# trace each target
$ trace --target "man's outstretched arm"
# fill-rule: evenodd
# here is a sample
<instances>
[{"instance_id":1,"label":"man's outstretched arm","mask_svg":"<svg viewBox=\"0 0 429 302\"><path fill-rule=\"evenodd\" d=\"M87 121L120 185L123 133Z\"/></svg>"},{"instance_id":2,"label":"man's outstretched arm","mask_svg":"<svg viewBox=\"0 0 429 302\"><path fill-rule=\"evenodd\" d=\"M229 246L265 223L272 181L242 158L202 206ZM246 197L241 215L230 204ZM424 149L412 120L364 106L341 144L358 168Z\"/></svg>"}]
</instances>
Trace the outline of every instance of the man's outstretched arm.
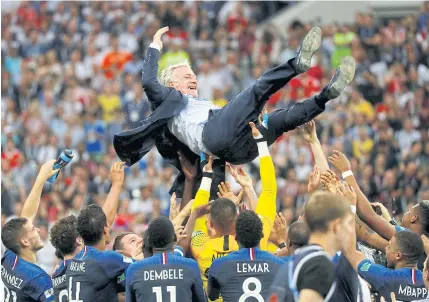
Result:
<instances>
[{"instance_id":1,"label":"man's outstretched arm","mask_svg":"<svg viewBox=\"0 0 429 302\"><path fill-rule=\"evenodd\" d=\"M57 170L53 170L53 167L56 160L51 160L42 165L33 187L23 206L21 213L21 217L27 218L31 222L33 221L37 214L40 202L42 192L45 182L53 175L59 171Z\"/></svg>"},{"instance_id":2,"label":"man's outstretched arm","mask_svg":"<svg viewBox=\"0 0 429 302\"><path fill-rule=\"evenodd\" d=\"M342 153L334 149L334 154L327 158L343 176L344 180L354 189L357 195L358 200L357 205L357 212L359 216L369 227L375 231L385 239L390 240L396 232L395 227L385 220L374 211L370 203L365 195L361 190L351 170L351 166L349 161L346 156Z\"/></svg>"},{"instance_id":3,"label":"man's outstretched arm","mask_svg":"<svg viewBox=\"0 0 429 302\"><path fill-rule=\"evenodd\" d=\"M120 195L124 181L124 175L125 163L119 161L113 164L110 171L110 176L112 184L106 201L102 207L107 219L108 226L111 227L114 223L118 208L119 200Z\"/></svg>"},{"instance_id":4,"label":"man's outstretched arm","mask_svg":"<svg viewBox=\"0 0 429 302\"><path fill-rule=\"evenodd\" d=\"M165 34L169 29L167 26L158 30L154 36L153 41L148 48L146 56L143 63L142 78L142 86L149 100L153 107L158 107L169 93L171 93L172 90L162 85L161 84L158 79L158 63L163 45L161 39L163 34ZM177 95L180 93L176 91Z\"/></svg>"}]
</instances>

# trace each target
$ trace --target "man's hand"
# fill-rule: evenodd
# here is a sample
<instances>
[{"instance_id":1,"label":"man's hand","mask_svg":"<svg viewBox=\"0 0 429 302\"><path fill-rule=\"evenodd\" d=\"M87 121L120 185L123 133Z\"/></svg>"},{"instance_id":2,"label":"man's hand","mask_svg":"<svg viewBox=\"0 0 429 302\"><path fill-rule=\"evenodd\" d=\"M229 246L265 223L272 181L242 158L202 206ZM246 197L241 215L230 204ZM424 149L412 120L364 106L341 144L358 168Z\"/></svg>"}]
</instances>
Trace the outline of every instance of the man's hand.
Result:
<instances>
[{"instance_id":1,"label":"man's hand","mask_svg":"<svg viewBox=\"0 0 429 302\"><path fill-rule=\"evenodd\" d=\"M330 170L327 170L321 174L321 182L329 192L336 194L337 192L337 188L339 185L339 183L335 174L335 173Z\"/></svg>"},{"instance_id":2,"label":"man's hand","mask_svg":"<svg viewBox=\"0 0 429 302\"><path fill-rule=\"evenodd\" d=\"M308 190L309 194L311 194L319 188L321 181L321 175L319 167L316 165L315 164L314 169L310 174L309 177Z\"/></svg>"},{"instance_id":3,"label":"man's hand","mask_svg":"<svg viewBox=\"0 0 429 302\"><path fill-rule=\"evenodd\" d=\"M176 194L175 192L171 195L170 202L170 208L169 219L172 221L176 218L180 211L180 205L181 204L177 205L176 198Z\"/></svg>"},{"instance_id":4,"label":"man's hand","mask_svg":"<svg viewBox=\"0 0 429 302\"><path fill-rule=\"evenodd\" d=\"M391 302L397 302L396 297L394 292L391 292L390 298L391 296ZM380 300L382 302L386 302L385 298L383 297L381 297Z\"/></svg>"},{"instance_id":5,"label":"man's hand","mask_svg":"<svg viewBox=\"0 0 429 302\"><path fill-rule=\"evenodd\" d=\"M252 135L255 139L256 138L260 136L262 136L261 134L254 123L252 122L250 122L249 125L251 128Z\"/></svg>"},{"instance_id":6,"label":"man's hand","mask_svg":"<svg viewBox=\"0 0 429 302\"><path fill-rule=\"evenodd\" d=\"M352 186L344 182L342 183L340 183L337 187L337 194L346 198L350 204L356 206L357 202L357 195Z\"/></svg>"},{"instance_id":7,"label":"man's hand","mask_svg":"<svg viewBox=\"0 0 429 302\"><path fill-rule=\"evenodd\" d=\"M253 186L252 180L250 176L246 174L242 168L239 168L238 171L232 167L229 163L227 163L227 167L230 174L234 177L235 181L239 184L244 188L252 188Z\"/></svg>"},{"instance_id":8,"label":"man's hand","mask_svg":"<svg viewBox=\"0 0 429 302\"><path fill-rule=\"evenodd\" d=\"M119 162L114 163L111 168L110 171L110 176L112 183L112 185L117 185L122 186L124 182L124 175L125 163L120 161L117 161Z\"/></svg>"},{"instance_id":9,"label":"man's hand","mask_svg":"<svg viewBox=\"0 0 429 302\"><path fill-rule=\"evenodd\" d=\"M153 38L153 43L159 46L160 50L162 50L163 46L162 37L165 33L169 31L169 27L164 27L160 29L155 33L155 34Z\"/></svg>"},{"instance_id":10,"label":"man's hand","mask_svg":"<svg viewBox=\"0 0 429 302\"><path fill-rule=\"evenodd\" d=\"M213 171L212 167L213 161L213 156L209 156L208 162L207 163L203 168L203 172L208 172L212 173Z\"/></svg>"},{"instance_id":11,"label":"man's hand","mask_svg":"<svg viewBox=\"0 0 429 302\"><path fill-rule=\"evenodd\" d=\"M311 120L303 125L298 127L300 129L304 139L308 141L307 142L311 143L316 141L318 138L317 139L316 126L314 120Z\"/></svg>"},{"instance_id":12,"label":"man's hand","mask_svg":"<svg viewBox=\"0 0 429 302\"><path fill-rule=\"evenodd\" d=\"M209 203L196 207L192 212L196 212L195 213L197 217L198 218L209 213L210 211L210 209L212 202L211 200Z\"/></svg>"},{"instance_id":13,"label":"man's hand","mask_svg":"<svg viewBox=\"0 0 429 302\"><path fill-rule=\"evenodd\" d=\"M198 164L198 159L193 163L190 162L183 153L182 151L178 151L179 159L181 166L183 172L187 180L192 180L197 176L198 170L197 172Z\"/></svg>"},{"instance_id":14,"label":"man's hand","mask_svg":"<svg viewBox=\"0 0 429 302\"><path fill-rule=\"evenodd\" d=\"M218 185L218 190L217 194L219 198L225 198L229 199L234 202L234 203L237 207L240 203L242 199L244 191L242 189L236 196L233 192L230 184L227 180L226 185L224 182L220 182L222 183Z\"/></svg>"},{"instance_id":15,"label":"man's hand","mask_svg":"<svg viewBox=\"0 0 429 302\"><path fill-rule=\"evenodd\" d=\"M328 161L341 173L351 170L351 166L350 162L344 154L337 150L334 150L333 154L329 157L328 156Z\"/></svg>"},{"instance_id":16,"label":"man's hand","mask_svg":"<svg viewBox=\"0 0 429 302\"><path fill-rule=\"evenodd\" d=\"M56 160L52 159L54 160L50 160L41 166L39 173L37 177L39 179L44 182L48 180L51 176L55 175L59 170L60 169L54 170L53 171L53 167L56 161Z\"/></svg>"},{"instance_id":17,"label":"man's hand","mask_svg":"<svg viewBox=\"0 0 429 302\"><path fill-rule=\"evenodd\" d=\"M285 218L281 212L279 212L276 217L274 223L274 225L269 237L269 240L278 246L286 240L287 228L287 223Z\"/></svg>"},{"instance_id":18,"label":"man's hand","mask_svg":"<svg viewBox=\"0 0 429 302\"><path fill-rule=\"evenodd\" d=\"M379 202L375 202L370 204L373 206L378 206L380 208L382 216L386 221L390 222L392 219L389 212L385 206L381 203Z\"/></svg>"}]
</instances>

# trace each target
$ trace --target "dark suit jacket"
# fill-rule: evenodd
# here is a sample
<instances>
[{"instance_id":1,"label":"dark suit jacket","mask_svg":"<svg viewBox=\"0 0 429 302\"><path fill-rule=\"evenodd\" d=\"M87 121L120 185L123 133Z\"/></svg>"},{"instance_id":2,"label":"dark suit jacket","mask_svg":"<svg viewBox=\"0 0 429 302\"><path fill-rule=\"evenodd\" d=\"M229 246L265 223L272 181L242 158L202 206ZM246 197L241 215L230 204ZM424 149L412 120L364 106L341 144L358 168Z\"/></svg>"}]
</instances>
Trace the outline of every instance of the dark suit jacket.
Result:
<instances>
[{"instance_id":1,"label":"dark suit jacket","mask_svg":"<svg viewBox=\"0 0 429 302\"><path fill-rule=\"evenodd\" d=\"M155 146L164 159L177 168L180 172L171 188L170 193L176 192L177 196L181 197L183 193L185 178L178 157L178 151L181 150L189 161L194 162L199 156L192 152L189 148L169 132L167 125L168 121L179 114L186 106L188 102L188 98L175 89L161 85L157 78L160 53L157 49L149 48L145 59L143 63L142 80L142 86L151 104L152 114L147 118L142 121L140 126L131 130L119 133L114 136L113 145L120 159L130 166L137 162ZM219 178L223 182L224 176L221 172L224 168L224 164L220 164L220 175L214 177L214 183L218 183L215 179ZM199 174L196 179L198 188L201 178L201 168L198 167ZM217 188L210 194L215 197Z\"/></svg>"}]
</instances>

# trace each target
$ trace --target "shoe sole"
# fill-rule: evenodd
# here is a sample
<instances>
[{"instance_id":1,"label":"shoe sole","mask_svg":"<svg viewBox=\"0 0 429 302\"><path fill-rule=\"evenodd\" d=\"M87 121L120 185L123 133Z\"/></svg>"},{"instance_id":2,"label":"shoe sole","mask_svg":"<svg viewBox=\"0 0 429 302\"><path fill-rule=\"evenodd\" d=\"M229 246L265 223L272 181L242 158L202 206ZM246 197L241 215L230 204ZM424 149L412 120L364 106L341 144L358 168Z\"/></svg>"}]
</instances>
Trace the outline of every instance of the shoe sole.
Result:
<instances>
[{"instance_id":1,"label":"shoe sole","mask_svg":"<svg viewBox=\"0 0 429 302\"><path fill-rule=\"evenodd\" d=\"M311 60L314 53L319 49L321 44L322 32L320 28L318 27L313 27L307 34L304 39L302 43L300 51L298 56L299 58L299 65L304 69L308 70L311 66Z\"/></svg>"},{"instance_id":2,"label":"shoe sole","mask_svg":"<svg viewBox=\"0 0 429 302\"><path fill-rule=\"evenodd\" d=\"M355 73L355 61L353 57L347 56L342 61L339 67L338 66L339 71L339 75L335 82L332 85L333 90L334 90L339 94L343 91L348 84L353 80Z\"/></svg>"}]
</instances>

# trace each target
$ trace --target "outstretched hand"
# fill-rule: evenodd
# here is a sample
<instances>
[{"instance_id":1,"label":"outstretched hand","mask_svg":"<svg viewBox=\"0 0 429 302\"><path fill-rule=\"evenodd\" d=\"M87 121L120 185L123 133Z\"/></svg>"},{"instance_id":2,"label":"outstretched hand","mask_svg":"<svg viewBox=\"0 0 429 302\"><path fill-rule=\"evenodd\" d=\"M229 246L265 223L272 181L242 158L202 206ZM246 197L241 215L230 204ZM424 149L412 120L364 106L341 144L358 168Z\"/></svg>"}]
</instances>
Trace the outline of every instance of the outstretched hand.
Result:
<instances>
[{"instance_id":1,"label":"outstretched hand","mask_svg":"<svg viewBox=\"0 0 429 302\"><path fill-rule=\"evenodd\" d=\"M165 33L169 31L169 27L164 27L160 29L155 33L155 34L153 38L153 43L159 46L160 50L162 50L163 46L162 37Z\"/></svg>"},{"instance_id":2,"label":"outstretched hand","mask_svg":"<svg viewBox=\"0 0 429 302\"><path fill-rule=\"evenodd\" d=\"M321 174L321 181L322 185L324 185L327 190L332 193L337 194L337 188L339 184L339 182L335 174L335 173L328 169L329 170L327 170Z\"/></svg>"},{"instance_id":3,"label":"outstretched hand","mask_svg":"<svg viewBox=\"0 0 429 302\"><path fill-rule=\"evenodd\" d=\"M341 152L337 150L334 150L332 155L328 157L328 161L341 173L351 170L351 166L350 162L346 156Z\"/></svg>"},{"instance_id":4,"label":"outstretched hand","mask_svg":"<svg viewBox=\"0 0 429 302\"><path fill-rule=\"evenodd\" d=\"M203 168L203 172L213 172L212 166L213 164L213 156L209 156L208 162L207 163Z\"/></svg>"},{"instance_id":5,"label":"outstretched hand","mask_svg":"<svg viewBox=\"0 0 429 302\"><path fill-rule=\"evenodd\" d=\"M314 142L316 139L317 141L316 125L313 119L303 125L298 127L300 130L302 134L304 139L310 143Z\"/></svg>"},{"instance_id":6,"label":"outstretched hand","mask_svg":"<svg viewBox=\"0 0 429 302\"><path fill-rule=\"evenodd\" d=\"M182 151L178 151L179 160L181 165L182 170L185 175L186 179L191 180L192 180L197 176L198 172L198 159L196 159L194 163L188 160Z\"/></svg>"},{"instance_id":7,"label":"outstretched hand","mask_svg":"<svg viewBox=\"0 0 429 302\"><path fill-rule=\"evenodd\" d=\"M225 198L229 199L234 202L234 203L237 207L240 203L242 199L244 191L242 190L236 195L235 195L229 182L227 180L226 183L222 182L218 185L218 189L217 196L220 198Z\"/></svg>"},{"instance_id":8,"label":"outstretched hand","mask_svg":"<svg viewBox=\"0 0 429 302\"><path fill-rule=\"evenodd\" d=\"M257 129L256 125L252 122L250 122L249 125L251 127L251 131L254 138L256 138L260 136L261 136L261 134L259 130Z\"/></svg>"},{"instance_id":9,"label":"outstretched hand","mask_svg":"<svg viewBox=\"0 0 429 302\"><path fill-rule=\"evenodd\" d=\"M316 164L314 167L314 169L309 175L308 190L309 194L311 194L319 188L321 181L321 173L319 168Z\"/></svg>"},{"instance_id":10,"label":"outstretched hand","mask_svg":"<svg viewBox=\"0 0 429 302\"><path fill-rule=\"evenodd\" d=\"M239 184L244 188L249 188L253 187L253 185L251 177L247 174L245 172L241 167L237 170L234 168L228 163L227 162L227 166L228 170L233 177L234 177L235 181Z\"/></svg>"}]
</instances>

